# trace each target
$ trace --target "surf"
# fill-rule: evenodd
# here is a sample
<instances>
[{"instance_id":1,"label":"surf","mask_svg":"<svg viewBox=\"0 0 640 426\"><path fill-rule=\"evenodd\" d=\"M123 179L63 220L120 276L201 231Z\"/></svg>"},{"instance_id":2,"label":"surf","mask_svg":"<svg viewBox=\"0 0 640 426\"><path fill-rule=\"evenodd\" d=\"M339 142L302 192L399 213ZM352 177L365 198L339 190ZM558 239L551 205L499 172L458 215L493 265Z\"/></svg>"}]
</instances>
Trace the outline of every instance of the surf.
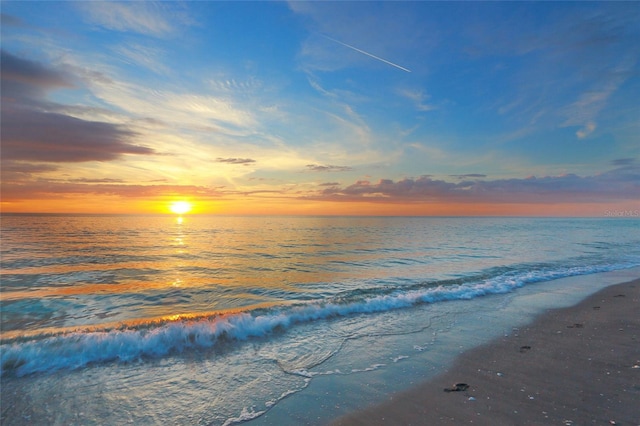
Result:
<instances>
[{"instance_id":1,"label":"surf","mask_svg":"<svg viewBox=\"0 0 640 426\"><path fill-rule=\"evenodd\" d=\"M275 333L285 332L298 324L329 320L333 318L357 315L367 315L409 308L417 305L438 303L455 300L469 300L494 294L508 293L526 285L566 277L591 274L635 267L640 263L631 261L622 263L578 264L564 266L557 264L531 264L492 268L480 273L460 278L420 282L403 286L386 286L344 291L334 296L292 303L272 304L198 315L185 315L55 332L51 330L33 334L4 339L1 345L0 365L2 375L16 377L84 368L90 365L108 363L138 363L195 350L206 350L230 343L238 343L257 338L266 338Z\"/></svg>"}]
</instances>

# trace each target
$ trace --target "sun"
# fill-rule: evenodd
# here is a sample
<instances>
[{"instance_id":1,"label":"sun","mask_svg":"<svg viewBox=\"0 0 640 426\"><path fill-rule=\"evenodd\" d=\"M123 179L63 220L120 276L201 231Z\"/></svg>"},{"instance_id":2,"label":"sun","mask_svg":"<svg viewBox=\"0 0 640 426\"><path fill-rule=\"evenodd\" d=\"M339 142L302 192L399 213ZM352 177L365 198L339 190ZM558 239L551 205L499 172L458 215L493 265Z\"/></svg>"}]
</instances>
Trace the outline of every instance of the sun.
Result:
<instances>
[{"instance_id":1,"label":"sun","mask_svg":"<svg viewBox=\"0 0 640 426\"><path fill-rule=\"evenodd\" d=\"M181 215L189 212L192 208L192 204L186 201L177 201L172 203L171 202L170 209L173 213Z\"/></svg>"}]
</instances>

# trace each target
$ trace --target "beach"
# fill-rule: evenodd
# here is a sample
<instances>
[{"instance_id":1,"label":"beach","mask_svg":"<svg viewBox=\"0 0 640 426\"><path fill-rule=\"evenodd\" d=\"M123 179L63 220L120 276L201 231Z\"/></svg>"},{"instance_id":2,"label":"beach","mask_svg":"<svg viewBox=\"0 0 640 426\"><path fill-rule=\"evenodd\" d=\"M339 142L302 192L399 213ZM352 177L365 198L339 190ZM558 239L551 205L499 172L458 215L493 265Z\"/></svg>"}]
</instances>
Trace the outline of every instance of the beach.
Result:
<instances>
[{"instance_id":1,"label":"beach","mask_svg":"<svg viewBox=\"0 0 640 426\"><path fill-rule=\"evenodd\" d=\"M640 279L607 287L572 307L547 311L529 325L487 344L465 352L442 374L409 390L392 395L389 400L364 410L351 413L334 421L333 425L418 425L465 424L488 425L587 425L640 425Z\"/></svg>"}]
</instances>

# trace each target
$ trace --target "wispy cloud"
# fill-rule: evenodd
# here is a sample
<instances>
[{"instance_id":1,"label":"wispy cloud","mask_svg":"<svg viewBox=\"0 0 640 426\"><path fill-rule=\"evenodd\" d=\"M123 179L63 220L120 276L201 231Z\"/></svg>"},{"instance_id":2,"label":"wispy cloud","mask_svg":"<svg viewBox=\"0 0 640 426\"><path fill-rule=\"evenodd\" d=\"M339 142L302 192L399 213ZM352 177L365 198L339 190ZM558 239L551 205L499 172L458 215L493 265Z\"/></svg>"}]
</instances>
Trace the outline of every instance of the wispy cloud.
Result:
<instances>
[{"instance_id":1,"label":"wispy cloud","mask_svg":"<svg viewBox=\"0 0 640 426\"><path fill-rule=\"evenodd\" d=\"M354 170L351 167L347 166L325 165L311 164L309 164L306 166L308 170L319 172L343 172L350 171Z\"/></svg>"},{"instance_id":2,"label":"wispy cloud","mask_svg":"<svg viewBox=\"0 0 640 426\"><path fill-rule=\"evenodd\" d=\"M170 74L170 69L164 64L165 52L160 48L137 43L129 43L125 45L120 45L112 47L112 51L124 62L139 65L153 72L160 74Z\"/></svg>"},{"instance_id":3,"label":"wispy cloud","mask_svg":"<svg viewBox=\"0 0 640 426\"><path fill-rule=\"evenodd\" d=\"M217 158L215 161L219 163L237 164L246 165L251 164L256 162L256 160L248 158L235 158L231 157L233 158Z\"/></svg>"},{"instance_id":4,"label":"wispy cloud","mask_svg":"<svg viewBox=\"0 0 640 426\"><path fill-rule=\"evenodd\" d=\"M430 95L425 94L423 90L412 90L405 89L397 91L400 95L410 100L414 103L416 110L423 112L431 111L439 108L435 105L426 102L430 99Z\"/></svg>"},{"instance_id":5,"label":"wispy cloud","mask_svg":"<svg viewBox=\"0 0 640 426\"><path fill-rule=\"evenodd\" d=\"M257 122L253 113L236 105L232 99L214 96L209 94L184 93L176 92L166 89L160 89L142 86L131 82L115 80L111 83L95 82L92 88L93 93L104 101L122 110L135 117L141 114L172 125L178 128L204 128L208 126L219 131L233 134L238 131L254 129Z\"/></svg>"},{"instance_id":6,"label":"wispy cloud","mask_svg":"<svg viewBox=\"0 0 640 426\"><path fill-rule=\"evenodd\" d=\"M606 106L610 99L629 78L633 75L635 67L639 58L635 58L632 56L627 56L624 60L618 63L616 67L603 72L589 90L579 95L578 99L565 108L564 114L567 118L562 126L581 126L581 129L576 132L576 136L580 139L585 138L595 131L597 127L595 123L600 113Z\"/></svg>"},{"instance_id":7,"label":"wispy cloud","mask_svg":"<svg viewBox=\"0 0 640 426\"><path fill-rule=\"evenodd\" d=\"M479 71L482 81L493 87L481 105L503 117L504 129L515 125L528 135L508 130L504 134L513 134L513 140L563 127L575 127L575 138L584 139L601 134L604 123L602 116L608 112L613 98L636 73L640 52L635 41L638 36L638 9L629 3L601 3L594 7L573 6L565 8L528 7L518 3L506 8L496 3L470 5L468 11L490 13L495 17L491 20L469 18L469 25L463 26L459 36L472 50L471 59L491 65ZM530 13L539 13L544 10L546 18L544 22L526 17Z\"/></svg>"},{"instance_id":8,"label":"wispy cloud","mask_svg":"<svg viewBox=\"0 0 640 426\"><path fill-rule=\"evenodd\" d=\"M102 178L98 179L92 178L76 178L74 179L70 179L70 182L77 183L87 183L91 184L96 183L105 184L120 183L124 183L124 179L110 178Z\"/></svg>"},{"instance_id":9,"label":"wispy cloud","mask_svg":"<svg viewBox=\"0 0 640 426\"><path fill-rule=\"evenodd\" d=\"M208 86L216 93L247 95L255 95L256 91L262 90L266 90L264 83L254 76L251 76L244 80L227 76L222 76L217 79L209 79L207 82Z\"/></svg>"},{"instance_id":10,"label":"wispy cloud","mask_svg":"<svg viewBox=\"0 0 640 426\"><path fill-rule=\"evenodd\" d=\"M595 131L596 127L597 127L595 123L593 122L588 122L584 127L576 132L576 136L580 139L584 139L585 138Z\"/></svg>"},{"instance_id":11,"label":"wispy cloud","mask_svg":"<svg viewBox=\"0 0 640 426\"><path fill-rule=\"evenodd\" d=\"M108 2L80 2L77 5L91 23L108 29L117 31L139 33L158 37L162 37L173 34L176 30L173 23L175 19L164 9L167 3L147 2Z\"/></svg>"}]
</instances>

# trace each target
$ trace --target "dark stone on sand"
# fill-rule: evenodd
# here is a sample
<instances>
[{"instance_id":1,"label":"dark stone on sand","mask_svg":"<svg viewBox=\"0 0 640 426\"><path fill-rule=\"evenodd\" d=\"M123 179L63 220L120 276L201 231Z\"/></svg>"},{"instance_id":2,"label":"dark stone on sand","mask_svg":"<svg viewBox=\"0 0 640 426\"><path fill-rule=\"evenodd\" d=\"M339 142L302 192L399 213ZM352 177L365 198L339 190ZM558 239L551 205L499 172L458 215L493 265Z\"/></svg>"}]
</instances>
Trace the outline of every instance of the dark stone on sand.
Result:
<instances>
[{"instance_id":1,"label":"dark stone on sand","mask_svg":"<svg viewBox=\"0 0 640 426\"><path fill-rule=\"evenodd\" d=\"M455 392L466 391L469 387L469 385L465 383L457 383L452 386L452 387L443 389L446 392Z\"/></svg>"}]
</instances>

